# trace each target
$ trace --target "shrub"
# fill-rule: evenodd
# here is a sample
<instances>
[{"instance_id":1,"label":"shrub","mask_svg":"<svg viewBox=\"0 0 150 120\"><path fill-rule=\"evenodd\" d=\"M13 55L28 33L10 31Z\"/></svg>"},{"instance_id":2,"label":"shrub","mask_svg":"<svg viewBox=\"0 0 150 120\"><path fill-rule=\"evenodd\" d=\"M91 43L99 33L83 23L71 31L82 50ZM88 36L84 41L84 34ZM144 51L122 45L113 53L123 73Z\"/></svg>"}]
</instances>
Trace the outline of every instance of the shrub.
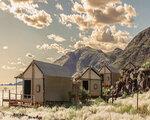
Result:
<instances>
[{"instance_id":1,"label":"shrub","mask_svg":"<svg viewBox=\"0 0 150 120\"><path fill-rule=\"evenodd\" d=\"M105 101L101 98L97 98L96 100L95 98L94 104L99 105L103 102Z\"/></svg>"},{"instance_id":2,"label":"shrub","mask_svg":"<svg viewBox=\"0 0 150 120\"><path fill-rule=\"evenodd\" d=\"M90 95L88 91L84 89L80 89L79 98L80 101L85 104L86 102L87 104L89 97L90 99Z\"/></svg>"},{"instance_id":3,"label":"shrub","mask_svg":"<svg viewBox=\"0 0 150 120\"><path fill-rule=\"evenodd\" d=\"M141 66L144 68L150 68L150 60L146 62Z\"/></svg>"},{"instance_id":4,"label":"shrub","mask_svg":"<svg viewBox=\"0 0 150 120\"><path fill-rule=\"evenodd\" d=\"M145 115L149 115L150 113L150 111L148 109L148 105L146 104L140 107L139 108L137 112L140 114Z\"/></svg>"},{"instance_id":5,"label":"shrub","mask_svg":"<svg viewBox=\"0 0 150 120\"><path fill-rule=\"evenodd\" d=\"M122 113L122 114L125 113L135 113L136 110L134 109L132 105L125 105L118 107L117 112Z\"/></svg>"}]
</instances>

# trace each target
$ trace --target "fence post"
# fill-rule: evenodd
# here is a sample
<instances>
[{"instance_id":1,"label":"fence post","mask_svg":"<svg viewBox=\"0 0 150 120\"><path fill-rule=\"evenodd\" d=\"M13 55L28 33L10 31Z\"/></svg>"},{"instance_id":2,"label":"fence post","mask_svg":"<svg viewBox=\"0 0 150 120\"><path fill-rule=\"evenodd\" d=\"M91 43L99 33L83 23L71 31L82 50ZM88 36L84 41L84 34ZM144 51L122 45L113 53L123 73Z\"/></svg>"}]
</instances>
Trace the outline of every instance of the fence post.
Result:
<instances>
[{"instance_id":1,"label":"fence post","mask_svg":"<svg viewBox=\"0 0 150 120\"><path fill-rule=\"evenodd\" d=\"M139 91L137 89L137 111L138 113L139 103L139 99L138 101L139 97Z\"/></svg>"},{"instance_id":2,"label":"fence post","mask_svg":"<svg viewBox=\"0 0 150 120\"><path fill-rule=\"evenodd\" d=\"M4 95L4 90L2 90L2 105L3 107L3 103Z\"/></svg>"},{"instance_id":3,"label":"fence post","mask_svg":"<svg viewBox=\"0 0 150 120\"><path fill-rule=\"evenodd\" d=\"M10 102L11 98L10 89L9 91L9 108L10 106Z\"/></svg>"},{"instance_id":4,"label":"fence post","mask_svg":"<svg viewBox=\"0 0 150 120\"><path fill-rule=\"evenodd\" d=\"M114 101L114 95L112 91L112 105Z\"/></svg>"},{"instance_id":5,"label":"fence post","mask_svg":"<svg viewBox=\"0 0 150 120\"><path fill-rule=\"evenodd\" d=\"M22 102L23 99L23 95L21 93L21 99L20 103L21 101L21 107L22 105L23 100Z\"/></svg>"}]
</instances>

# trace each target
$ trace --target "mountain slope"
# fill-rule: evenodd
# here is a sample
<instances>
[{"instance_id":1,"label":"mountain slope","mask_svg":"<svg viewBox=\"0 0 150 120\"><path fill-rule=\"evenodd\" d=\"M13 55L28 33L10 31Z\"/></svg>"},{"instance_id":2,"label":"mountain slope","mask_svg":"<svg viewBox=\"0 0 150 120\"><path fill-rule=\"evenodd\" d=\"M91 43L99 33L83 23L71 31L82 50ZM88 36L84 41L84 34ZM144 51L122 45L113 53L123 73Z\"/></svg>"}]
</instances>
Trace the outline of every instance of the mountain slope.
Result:
<instances>
[{"instance_id":1,"label":"mountain slope","mask_svg":"<svg viewBox=\"0 0 150 120\"><path fill-rule=\"evenodd\" d=\"M77 71L81 70L89 66L94 66L99 67L99 63L103 61L109 61L109 60L106 54L100 50L93 49L89 47L85 47L85 48L78 49L73 52L70 52L63 56L59 59L54 62L56 64L67 67L71 72L73 74Z\"/></svg>"},{"instance_id":2,"label":"mountain slope","mask_svg":"<svg viewBox=\"0 0 150 120\"><path fill-rule=\"evenodd\" d=\"M119 48L117 48L112 51L107 53L107 55L109 58L111 63L115 62L115 61L123 52L123 50Z\"/></svg>"},{"instance_id":3,"label":"mountain slope","mask_svg":"<svg viewBox=\"0 0 150 120\"><path fill-rule=\"evenodd\" d=\"M131 62L136 65L139 66L141 66L146 60L150 59L150 28L148 28L146 29L138 34L138 35L134 37L124 50L117 48L113 51L108 53L104 53L103 51L94 49L89 47L85 47L80 49L78 49L73 52L69 52L65 55L63 56L59 59L54 62L56 64L67 67L71 72L73 74L77 71L81 70L87 67L88 66L93 66L99 68L102 61L106 61L112 64L117 68L121 68L126 64L129 62Z\"/></svg>"},{"instance_id":4,"label":"mountain slope","mask_svg":"<svg viewBox=\"0 0 150 120\"><path fill-rule=\"evenodd\" d=\"M117 59L114 63L115 66L121 68L121 66L123 66L129 62L131 62L138 66L141 66L146 60L150 59L150 27L146 29L141 32L136 36L131 41L120 56Z\"/></svg>"}]
</instances>

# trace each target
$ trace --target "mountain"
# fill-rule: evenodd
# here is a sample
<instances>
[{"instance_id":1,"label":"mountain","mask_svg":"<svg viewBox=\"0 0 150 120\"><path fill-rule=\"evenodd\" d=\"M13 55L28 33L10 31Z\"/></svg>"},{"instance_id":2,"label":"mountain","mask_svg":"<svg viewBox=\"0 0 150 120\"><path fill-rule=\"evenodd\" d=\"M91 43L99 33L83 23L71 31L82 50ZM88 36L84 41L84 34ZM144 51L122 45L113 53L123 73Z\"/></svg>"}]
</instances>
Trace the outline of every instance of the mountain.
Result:
<instances>
[{"instance_id":1,"label":"mountain","mask_svg":"<svg viewBox=\"0 0 150 120\"><path fill-rule=\"evenodd\" d=\"M120 68L129 62L131 62L136 65L139 66L140 66L146 61L149 59L150 59L150 27L146 29L141 32L136 36L131 41L127 46L121 55L117 58L113 64L117 67Z\"/></svg>"},{"instance_id":2,"label":"mountain","mask_svg":"<svg viewBox=\"0 0 150 120\"><path fill-rule=\"evenodd\" d=\"M108 57L103 51L94 49L89 47L83 47L85 48L78 49L73 52L70 52L63 56L59 59L54 62L55 64L67 67L73 75L76 71L84 70L83 69L89 66L94 66L98 68L100 67L100 62L104 61L108 61L109 63L109 59Z\"/></svg>"},{"instance_id":3,"label":"mountain","mask_svg":"<svg viewBox=\"0 0 150 120\"><path fill-rule=\"evenodd\" d=\"M118 57L119 56L123 53L123 50L119 48L117 48L112 51L107 53L108 58L110 59L111 63L115 62L115 61Z\"/></svg>"},{"instance_id":4,"label":"mountain","mask_svg":"<svg viewBox=\"0 0 150 120\"><path fill-rule=\"evenodd\" d=\"M59 65L67 67L73 75L76 71L82 70L88 66L93 66L99 68L102 61L106 61L112 64L114 67L119 68L123 67L123 66L129 62L131 62L136 65L139 66L140 66L146 61L149 59L150 59L150 28L148 28L146 29L138 34L138 35L134 37L124 50L117 48L111 52L107 53L105 53L101 50L97 50L89 47L85 47L80 49L78 49L72 52L68 52L68 53L57 60L54 63Z\"/></svg>"}]
</instances>

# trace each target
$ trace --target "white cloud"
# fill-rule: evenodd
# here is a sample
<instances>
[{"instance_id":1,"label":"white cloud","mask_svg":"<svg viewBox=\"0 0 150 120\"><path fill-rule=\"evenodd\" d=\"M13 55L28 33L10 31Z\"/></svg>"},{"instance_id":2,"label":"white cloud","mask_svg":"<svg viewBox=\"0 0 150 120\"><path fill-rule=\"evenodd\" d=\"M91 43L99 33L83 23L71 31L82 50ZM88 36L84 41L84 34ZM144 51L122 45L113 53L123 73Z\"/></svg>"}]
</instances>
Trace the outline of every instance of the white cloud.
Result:
<instances>
[{"instance_id":1,"label":"white cloud","mask_svg":"<svg viewBox=\"0 0 150 120\"><path fill-rule=\"evenodd\" d=\"M130 5L125 4L120 0L81 0L81 2L75 2L73 7L72 8L73 14L68 15L62 14L60 16L60 22L65 25L72 24L77 25L77 26L82 32L91 31L91 35L87 36L82 36L79 41L76 42L74 46L76 48L84 47L85 46L89 46L95 48L101 49L104 51L110 51L117 47L122 48L122 49L126 46L129 41L131 37L128 32L124 31L117 30L116 26L122 26L133 27L134 21L134 17L136 16L136 12L134 8Z\"/></svg>"},{"instance_id":2,"label":"white cloud","mask_svg":"<svg viewBox=\"0 0 150 120\"><path fill-rule=\"evenodd\" d=\"M59 18L59 22L69 28L70 28L72 27L72 23L71 22L67 22L66 18L67 20L67 16L64 14L60 14Z\"/></svg>"},{"instance_id":3,"label":"white cloud","mask_svg":"<svg viewBox=\"0 0 150 120\"><path fill-rule=\"evenodd\" d=\"M3 1L0 0L0 10L5 11L8 9L7 3L6 5Z\"/></svg>"},{"instance_id":4,"label":"white cloud","mask_svg":"<svg viewBox=\"0 0 150 120\"><path fill-rule=\"evenodd\" d=\"M27 52L26 57L33 59L36 57L32 54L30 53L29 52L28 54Z\"/></svg>"},{"instance_id":5,"label":"white cloud","mask_svg":"<svg viewBox=\"0 0 150 120\"><path fill-rule=\"evenodd\" d=\"M28 25L29 26L30 26L40 29L50 25L50 24L52 21L51 16L44 11L40 11L34 14L35 15L28 16L28 15L23 17L22 21Z\"/></svg>"},{"instance_id":6,"label":"white cloud","mask_svg":"<svg viewBox=\"0 0 150 120\"><path fill-rule=\"evenodd\" d=\"M3 49L6 50L8 49L8 46L3 46Z\"/></svg>"},{"instance_id":7,"label":"white cloud","mask_svg":"<svg viewBox=\"0 0 150 120\"><path fill-rule=\"evenodd\" d=\"M5 65L4 66L3 64L2 69L7 70L12 70L16 69L16 67L12 67Z\"/></svg>"},{"instance_id":8,"label":"white cloud","mask_svg":"<svg viewBox=\"0 0 150 120\"><path fill-rule=\"evenodd\" d=\"M56 53L64 54L68 52L69 50L70 49L66 49L60 45L56 43L52 44L49 44L51 45L47 44L37 45L36 48L40 50L49 50L54 49L58 52Z\"/></svg>"},{"instance_id":9,"label":"white cloud","mask_svg":"<svg viewBox=\"0 0 150 120\"><path fill-rule=\"evenodd\" d=\"M61 42L66 41L63 37L57 35L51 34L52 35L47 35L48 39L51 39L57 42Z\"/></svg>"},{"instance_id":10,"label":"white cloud","mask_svg":"<svg viewBox=\"0 0 150 120\"><path fill-rule=\"evenodd\" d=\"M33 3L34 0L9 0L13 3Z\"/></svg>"},{"instance_id":11,"label":"white cloud","mask_svg":"<svg viewBox=\"0 0 150 120\"><path fill-rule=\"evenodd\" d=\"M106 5L111 4L120 3L120 0L82 0L82 2L84 2L90 6L91 7L98 8L108 6Z\"/></svg>"},{"instance_id":12,"label":"white cloud","mask_svg":"<svg viewBox=\"0 0 150 120\"><path fill-rule=\"evenodd\" d=\"M63 11L63 8L61 4L57 3L55 6L57 9Z\"/></svg>"},{"instance_id":13,"label":"white cloud","mask_svg":"<svg viewBox=\"0 0 150 120\"><path fill-rule=\"evenodd\" d=\"M21 61L12 62L14 61L10 62L9 60L8 64L13 65L19 65L26 66L26 64Z\"/></svg>"},{"instance_id":14,"label":"white cloud","mask_svg":"<svg viewBox=\"0 0 150 120\"><path fill-rule=\"evenodd\" d=\"M26 65L22 60L20 57L18 58L17 59L13 61L13 60L8 61L8 65L6 66L7 65L3 66L3 69L14 69L12 68L18 69L16 70L23 72L21 71L25 71L24 70L26 66ZM27 56L30 57L29 53ZM11 67L10 68L10 66L11 66Z\"/></svg>"},{"instance_id":15,"label":"white cloud","mask_svg":"<svg viewBox=\"0 0 150 120\"><path fill-rule=\"evenodd\" d=\"M13 3L18 3L16 4L21 3L35 3L40 2L47 3L47 0L9 0Z\"/></svg>"},{"instance_id":16,"label":"white cloud","mask_svg":"<svg viewBox=\"0 0 150 120\"><path fill-rule=\"evenodd\" d=\"M89 5L88 5L87 1L82 2L82 4L76 2L74 3L74 7L72 8L75 13L71 15L67 15L63 14L60 15L61 19L61 23L65 24L72 23L77 24L80 30L83 30L91 28L93 29L98 26L107 25L116 25L127 26L129 27L133 25L133 21L134 21L133 17L137 16L136 15L135 9L130 5L124 4L125 5L117 3L116 2L119 0L113 0L115 1L111 2L115 4L109 4L110 2L106 0L103 4L107 4L105 7L94 7L95 1L99 2L96 0L89 0L92 5L92 7ZM100 2L101 4L102 2L102 1ZM93 1L93 5L92 3Z\"/></svg>"},{"instance_id":17,"label":"white cloud","mask_svg":"<svg viewBox=\"0 0 150 120\"><path fill-rule=\"evenodd\" d=\"M26 70L25 66L24 68L19 68L19 71L22 72Z\"/></svg>"},{"instance_id":18,"label":"white cloud","mask_svg":"<svg viewBox=\"0 0 150 120\"><path fill-rule=\"evenodd\" d=\"M111 51L116 48L118 47L124 49L128 43L130 38L131 38L131 37L128 32L124 31L117 30L115 26L108 27L107 25L107 27L103 27L96 29L92 32L91 36L87 37L81 35L80 38L81 40L76 42L74 45L75 49L81 48L87 46L93 47L94 48L101 49L105 52L107 52Z\"/></svg>"},{"instance_id":19,"label":"white cloud","mask_svg":"<svg viewBox=\"0 0 150 120\"><path fill-rule=\"evenodd\" d=\"M39 6L32 1L34 0L11 0L10 3L7 4L1 1L0 4L0 8L1 10L9 12L9 13L15 15L13 16L23 22L29 26L34 27L38 29L41 29L48 26L52 23L52 20L51 15L43 10L39 10Z\"/></svg>"}]
</instances>

